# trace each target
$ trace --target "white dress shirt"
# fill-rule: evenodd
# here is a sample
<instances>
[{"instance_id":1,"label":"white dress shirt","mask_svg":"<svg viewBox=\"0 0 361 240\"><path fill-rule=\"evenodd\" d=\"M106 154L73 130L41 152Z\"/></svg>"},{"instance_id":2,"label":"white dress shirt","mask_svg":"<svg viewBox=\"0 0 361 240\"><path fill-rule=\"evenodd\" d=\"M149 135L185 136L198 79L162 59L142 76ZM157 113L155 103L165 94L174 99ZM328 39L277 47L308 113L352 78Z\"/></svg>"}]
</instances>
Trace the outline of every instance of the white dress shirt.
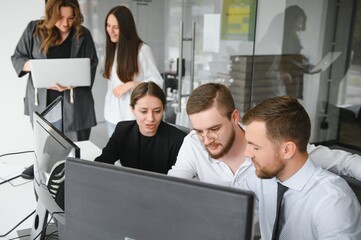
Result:
<instances>
[{"instance_id":1,"label":"white dress shirt","mask_svg":"<svg viewBox=\"0 0 361 240\"><path fill-rule=\"evenodd\" d=\"M284 224L280 234L280 238L285 240L294 239L320 240L321 239L361 239L361 207L354 193L345 181L340 177L318 167L317 168L309 158L302 168L294 175L282 183L290 189L284 194L282 209L284 216ZM265 240L271 239L276 212L277 190L277 179L260 179L256 176L254 166L248 168L254 173L246 178L238 178L235 182L235 187L253 191L259 204L259 219L262 239Z\"/></svg>"},{"instance_id":2,"label":"white dress shirt","mask_svg":"<svg viewBox=\"0 0 361 240\"><path fill-rule=\"evenodd\" d=\"M130 102L131 91L126 92L119 98L115 96L112 91L117 87L124 84L118 77L116 73L117 64L116 59L116 53L115 55L115 59L113 63L111 75L108 81L108 85L107 92L105 97L104 112L104 119L112 124L116 124L120 121L130 120L134 120L134 117L131 111ZM138 54L139 72L140 73L134 76L134 81L146 82L153 81L163 89L163 80L158 70L150 48L147 44L143 44Z\"/></svg>"},{"instance_id":3,"label":"white dress shirt","mask_svg":"<svg viewBox=\"0 0 361 240\"><path fill-rule=\"evenodd\" d=\"M193 130L184 138L183 143L179 151L175 165L168 171L168 175L182 178L191 179L196 179L200 181L229 187L232 186L236 177L240 175L246 177L250 172L246 170L252 165L252 161L246 158L245 161L234 174L225 162L211 158L205 148L201 141L194 140L191 136L195 132Z\"/></svg>"},{"instance_id":4,"label":"white dress shirt","mask_svg":"<svg viewBox=\"0 0 361 240\"><path fill-rule=\"evenodd\" d=\"M253 163L247 158L234 175L228 165L221 160L212 159L209 155L201 141L194 140L190 136L196 132L193 129L185 138L178 154L177 161L173 167L168 171L168 175L188 179L197 179L201 181L224 186L231 186L237 176L245 177L249 174L248 169ZM340 175L345 175L356 178L361 181L361 156L340 150L332 150L326 147L308 144L307 150L310 156L316 165Z\"/></svg>"}]
</instances>

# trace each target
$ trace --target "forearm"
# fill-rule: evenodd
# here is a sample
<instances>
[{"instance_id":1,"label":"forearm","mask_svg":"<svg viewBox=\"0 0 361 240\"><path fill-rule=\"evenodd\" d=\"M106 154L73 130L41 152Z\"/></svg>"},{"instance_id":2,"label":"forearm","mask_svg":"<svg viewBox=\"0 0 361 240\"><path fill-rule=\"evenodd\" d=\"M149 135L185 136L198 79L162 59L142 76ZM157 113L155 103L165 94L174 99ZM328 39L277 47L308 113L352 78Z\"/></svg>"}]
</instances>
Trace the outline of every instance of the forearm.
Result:
<instances>
[{"instance_id":1,"label":"forearm","mask_svg":"<svg viewBox=\"0 0 361 240\"><path fill-rule=\"evenodd\" d=\"M94 161L107 163L110 164L114 164L118 159L119 161L119 154L117 150L119 149L119 148L117 144L119 144L112 138L111 137L107 144L103 149L101 155L97 157Z\"/></svg>"},{"instance_id":2,"label":"forearm","mask_svg":"<svg viewBox=\"0 0 361 240\"><path fill-rule=\"evenodd\" d=\"M194 179L195 177L194 173L188 169L179 167L180 166L175 165L168 171L167 175L170 176L186 179Z\"/></svg>"}]
</instances>

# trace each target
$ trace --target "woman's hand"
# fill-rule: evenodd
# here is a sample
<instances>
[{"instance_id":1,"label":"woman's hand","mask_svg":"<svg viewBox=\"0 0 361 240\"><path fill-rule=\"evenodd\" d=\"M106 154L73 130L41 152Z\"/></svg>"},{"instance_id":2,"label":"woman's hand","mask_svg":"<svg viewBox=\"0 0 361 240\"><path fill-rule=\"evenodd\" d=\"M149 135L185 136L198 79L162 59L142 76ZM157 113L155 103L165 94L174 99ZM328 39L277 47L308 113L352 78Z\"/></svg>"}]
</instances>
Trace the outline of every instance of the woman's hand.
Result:
<instances>
[{"instance_id":1,"label":"woman's hand","mask_svg":"<svg viewBox=\"0 0 361 240\"><path fill-rule=\"evenodd\" d=\"M60 92L64 92L64 91L73 89L73 87L71 86L63 86L59 84L56 84L55 86L47 88L50 89L55 90Z\"/></svg>"},{"instance_id":2,"label":"woman's hand","mask_svg":"<svg viewBox=\"0 0 361 240\"><path fill-rule=\"evenodd\" d=\"M113 89L113 94L117 97L119 98L124 94L129 91L130 91L136 87L140 82L136 81L132 81L125 83Z\"/></svg>"},{"instance_id":3,"label":"woman's hand","mask_svg":"<svg viewBox=\"0 0 361 240\"><path fill-rule=\"evenodd\" d=\"M30 72L31 71L30 64L30 60L29 60L27 61L26 61L23 67L22 71L26 72Z\"/></svg>"},{"instance_id":4,"label":"woman's hand","mask_svg":"<svg viewBox=\"0 0 361 240\"><path fill-rule=\"evenodd\" d=\"M119 98L124 94L130 90L130 88L126 85L128 84L123 84L113 89L113 91L112 91L114 95L115 96Z\"/></svg>"}]
</instances>

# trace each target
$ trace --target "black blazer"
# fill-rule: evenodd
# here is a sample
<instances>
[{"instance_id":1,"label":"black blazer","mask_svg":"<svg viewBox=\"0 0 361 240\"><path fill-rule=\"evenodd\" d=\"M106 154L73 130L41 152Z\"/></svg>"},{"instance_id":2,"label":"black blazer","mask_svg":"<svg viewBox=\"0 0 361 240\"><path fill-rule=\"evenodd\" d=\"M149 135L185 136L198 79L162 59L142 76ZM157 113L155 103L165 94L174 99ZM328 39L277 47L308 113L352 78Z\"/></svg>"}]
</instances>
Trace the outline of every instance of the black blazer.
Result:
<instances>
[{"instance_id":1,"label":"black blazer","mask_svg":"<svg viewBox=\"0 0 361 240\"><path fill-rule=\"evenodd\" d=\"M140 159L139 148L139 137L140 133L138 125L135 121L122 121L117 124L115 131L102 151L101 155L95 159L95 161L113 164L119 159L122 165L122 166L166 174L171 167L175 164L178 153L186 133L173 126L170 125L162 121L158 128L155 141L156 141L155 148L153 152L153 156L147 156L147 159ZM148 164L141 164L145 162Z\"/></svg>"}]
</instances>

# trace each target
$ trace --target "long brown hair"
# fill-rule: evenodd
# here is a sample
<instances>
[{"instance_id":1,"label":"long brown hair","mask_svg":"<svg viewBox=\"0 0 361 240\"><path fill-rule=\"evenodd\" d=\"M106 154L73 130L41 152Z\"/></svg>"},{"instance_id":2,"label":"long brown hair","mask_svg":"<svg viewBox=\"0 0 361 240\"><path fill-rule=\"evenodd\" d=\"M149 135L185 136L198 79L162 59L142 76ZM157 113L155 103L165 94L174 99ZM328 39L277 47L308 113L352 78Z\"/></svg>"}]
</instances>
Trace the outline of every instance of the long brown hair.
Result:
<instances>
[{"instance_id":1,"label":"long brown hair","mask_svg":"<svg viewBox=\"0 0 361 240\"><path fill-rule=\"evenodd\" d=\"M49 48L55 45L59 45L61 42L61 37L60 33L56 29L55 25L59 18L60 14L60 7L72 7L74 12L74 16L75 18L72 26L75 31L75 37L78 38L82 35L83 32L81 24L83 23L84 19L82 13L81 13L79 4L77 0L48 0L45 7L45 15L44 19L40 20L37 25L34 33L34 37L36 37L40 40L42 40L41 47L40 45L40 50L46 54L48 53Z\"/></svg>"},{"instance_id":2,"label":"long brown hair","mask_svg":"<svg viewBox=\"0 0 361 240\"><path fill-rule=\"evenodd\" d=\"M117 60L117 67L116 71L117 75L122 82L132 81L134 76L139 73L138 58L138 53L140 48L143 43L142 39L138 35L136 28L135 22L133 16L131 12L127 7L123 6L116 6L109 11L105 19L106 50L105 59L105 69L103 75L104 78L109 79L111 74L112 64L113 66L115 52L117 51L116 62ZM114 43L111 41L106 29L107 27L107 20L110 14L113 14L117 20L119 27L119 39L117 43Z\"/></svg>"}]
</instances>

